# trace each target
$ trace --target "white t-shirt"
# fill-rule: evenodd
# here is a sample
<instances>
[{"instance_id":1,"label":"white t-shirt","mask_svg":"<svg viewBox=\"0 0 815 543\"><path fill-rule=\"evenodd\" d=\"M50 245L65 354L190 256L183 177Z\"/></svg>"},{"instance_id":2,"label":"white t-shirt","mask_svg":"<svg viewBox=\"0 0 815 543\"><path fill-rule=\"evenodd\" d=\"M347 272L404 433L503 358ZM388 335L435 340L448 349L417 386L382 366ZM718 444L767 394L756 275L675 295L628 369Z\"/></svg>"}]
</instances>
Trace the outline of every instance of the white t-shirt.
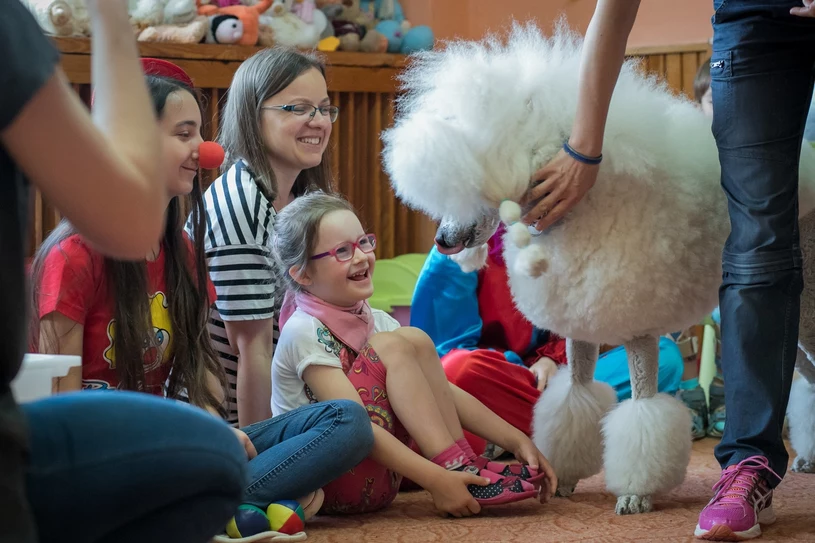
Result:
<instances>
[{"instance_id":1,"label":"white t-shirt","mask_svg":"<svg viewBox=\"0 0 815 543\"><path fill-rule=\"evenodd\" d=\"M306 368L312 365L322 365L343 369L339 356L341 347L321 321L298 308L294 311L281 332L274 354L272 365L272 396L271 405L273 416L280 415L312 402L306 392L306 385L302 377ZM393 331L400 327L399 322L381 310L372 309L375 333Z\"/></svg>"}]
</instances>

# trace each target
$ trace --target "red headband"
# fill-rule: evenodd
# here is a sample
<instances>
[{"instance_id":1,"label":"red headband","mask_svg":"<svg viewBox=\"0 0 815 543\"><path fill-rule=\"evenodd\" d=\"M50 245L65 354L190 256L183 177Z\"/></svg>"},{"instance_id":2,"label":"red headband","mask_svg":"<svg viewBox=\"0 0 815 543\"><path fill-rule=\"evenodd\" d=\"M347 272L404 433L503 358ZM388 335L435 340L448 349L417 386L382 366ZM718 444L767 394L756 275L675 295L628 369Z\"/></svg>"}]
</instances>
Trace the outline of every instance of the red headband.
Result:
<instances>
[{"instance_id":1,"label":"red headband","mask_svg":"<svg viewBox=\"0 0 815 543\"><path fill-rule=\"evenodd\" d=\"M191 88L195 88L193 82L186 72L181 68L175 64L166 60L151 58L142 58L141 61L143 72L147 75L155 75L170 78L180 82Z\"/></svg>"},{"instance_id":2,"label":"red headband","mask_svg":"<svg viewBox=\"0 0 815 543\"><path fill-rule=\"evenodd\" d=\"M192 80L184 70L175 64L166 60L151 58L140 58L143 74L165 77L180 82L192 89L194 85ZM95 95L95 90L93 90L91 96L91 106L93 106Z\"/></svg>"}]
</instances>

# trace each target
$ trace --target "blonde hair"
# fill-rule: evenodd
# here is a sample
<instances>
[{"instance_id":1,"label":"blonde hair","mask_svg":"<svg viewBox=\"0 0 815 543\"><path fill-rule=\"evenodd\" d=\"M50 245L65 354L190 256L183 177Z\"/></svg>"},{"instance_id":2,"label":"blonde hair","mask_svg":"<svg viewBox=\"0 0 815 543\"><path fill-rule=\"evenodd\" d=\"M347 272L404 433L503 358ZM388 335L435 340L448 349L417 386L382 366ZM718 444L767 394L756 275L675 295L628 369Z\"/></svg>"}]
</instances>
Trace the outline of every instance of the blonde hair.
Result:
<instances>
[{"instance_id":1,"label":"blonde hair","mask_svg":"<svg viewBox=\"0 0 815 543\"><path fill-rule=\"evenodd\" d=\"M250 57L239 66L229 88L217 139L228 154L221 171L226 171L239 160L245 160L252 171L261 191L269 201L274 201L278 195L277 181L269 161L261 130L262 105L266 100L282 91L301 75L312 69L316 69L325 77L325 65L318 55L301 52L293 48L275 47L262 50ZM315 189L331 192L333 179L330 167L330 146L328 146L319 165L300 172L291 191L296 197Z\"/></svg>"},{"instance_id":2,"label":"blonde hair","mask_svg":"<svg viewBox=\"0 0 815 543\"><path fill-rule=\"evenodd\" d=\"M301 285L296 282L288 271L294 267L298 274L302 274L306 269L315 247L320 222L328 214L335 211L355 211L349 202L340 196L320 191L313 191L297 198L283 209L275 218L275 233L274 252L279 271L287 287L295 292L302 289Z\"/></svg>"}]
</instances>

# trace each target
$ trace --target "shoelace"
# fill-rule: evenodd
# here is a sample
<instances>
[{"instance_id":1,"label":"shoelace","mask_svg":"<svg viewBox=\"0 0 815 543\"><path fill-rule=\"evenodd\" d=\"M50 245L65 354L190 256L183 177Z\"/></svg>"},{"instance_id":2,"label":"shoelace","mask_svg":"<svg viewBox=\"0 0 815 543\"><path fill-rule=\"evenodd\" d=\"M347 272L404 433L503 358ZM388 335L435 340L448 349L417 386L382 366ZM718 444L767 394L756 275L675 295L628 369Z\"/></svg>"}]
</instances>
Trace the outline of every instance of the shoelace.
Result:
<instances>
[{"instance_id":1,"label":"shoelace","mask_svg":"<svg viewBox=\"0 0 815 543\"><path fill-rule=\"evenodd\" d=\"M724 472L719 481L713 486L713 490L717 492L713 501L715 501L721 498L743 498L749 501L752 490L758 482L759 476L758 470L765 470L772 474L780 481L781 477L771 469L766 458L761 456L753 456L742 461L733 468Z\"/></svg>"}]
</instances>

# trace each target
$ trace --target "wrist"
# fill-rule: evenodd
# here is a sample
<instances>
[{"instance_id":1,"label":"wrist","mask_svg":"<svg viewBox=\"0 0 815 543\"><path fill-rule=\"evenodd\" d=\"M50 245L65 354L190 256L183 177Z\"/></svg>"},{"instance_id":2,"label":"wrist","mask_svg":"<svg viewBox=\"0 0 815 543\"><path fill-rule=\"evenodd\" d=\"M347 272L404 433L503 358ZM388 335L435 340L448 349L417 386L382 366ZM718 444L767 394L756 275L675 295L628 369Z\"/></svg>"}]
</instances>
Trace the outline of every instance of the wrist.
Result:
<instances>
[{"instance_id":1,"label":"wrist","mask_svg":"<svg viewBox=\"0 0 815 543\"><path fill-rule=\"evenodd\" d=\"M567 140L563 142L562 150L577 162L587 165L599 165L602 161L602 153L595 155L588 155L576 149Z\"/></svg>"},{"instance_id":2,"label":"wrist","mask_svg":"<svg viewBox=\"0 0 815 543\"><path fill-rule=\"evenodd\" d=\"M571 148L583 155L591 157L601 156L603 143L602 139L598 140L596 138L588 137L584 137L579 134L574 133L566 140Z\"/></svg>"}]
</instances>

